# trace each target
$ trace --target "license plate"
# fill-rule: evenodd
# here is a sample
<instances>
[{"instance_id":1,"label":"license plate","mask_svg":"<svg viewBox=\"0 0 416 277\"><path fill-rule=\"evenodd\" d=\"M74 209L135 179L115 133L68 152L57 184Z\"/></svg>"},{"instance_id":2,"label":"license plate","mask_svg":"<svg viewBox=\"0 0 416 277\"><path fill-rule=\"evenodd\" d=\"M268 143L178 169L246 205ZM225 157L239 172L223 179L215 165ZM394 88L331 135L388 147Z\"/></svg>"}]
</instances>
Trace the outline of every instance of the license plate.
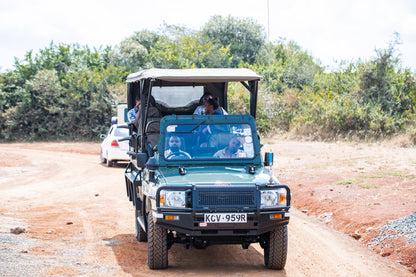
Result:
<instances>
[{"instance_id":1,"label":"license plate","mask_svg":"<svg viewBox=\"0 0 416 277\"><path fill-rule=\"evenodd\" d=\"M209 214L204 214L204 222L207 223L247 223L247 214L245 213L207 213Z\"/></svg>"}]
</instances>

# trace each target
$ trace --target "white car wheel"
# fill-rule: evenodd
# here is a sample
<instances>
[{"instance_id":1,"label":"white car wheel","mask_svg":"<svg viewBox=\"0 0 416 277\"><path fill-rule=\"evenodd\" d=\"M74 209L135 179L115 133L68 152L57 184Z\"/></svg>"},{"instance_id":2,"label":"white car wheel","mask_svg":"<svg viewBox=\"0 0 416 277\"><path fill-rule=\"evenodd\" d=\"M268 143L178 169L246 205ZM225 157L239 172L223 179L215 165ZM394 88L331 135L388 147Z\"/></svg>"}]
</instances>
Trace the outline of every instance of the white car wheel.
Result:
<instances>
[{"instance_id":1,"label":"white car wheel","mask_svg":"<svg viewBox=\"0 0 416 277\"><path fill-rule=\"evenodd\" d=\"M102 163L106 163L106 160L103 155L103 151L101 149L100 156L100 162Z\"/></svg>"}]
</instances>

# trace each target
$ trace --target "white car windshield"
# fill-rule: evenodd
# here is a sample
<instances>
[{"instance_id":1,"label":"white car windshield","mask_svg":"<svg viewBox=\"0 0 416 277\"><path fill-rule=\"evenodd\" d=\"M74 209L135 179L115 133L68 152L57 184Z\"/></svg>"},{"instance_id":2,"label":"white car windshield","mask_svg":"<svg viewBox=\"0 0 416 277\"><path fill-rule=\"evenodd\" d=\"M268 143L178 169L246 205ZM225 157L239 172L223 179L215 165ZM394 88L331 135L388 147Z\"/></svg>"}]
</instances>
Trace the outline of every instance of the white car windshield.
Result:
<instances>
[{"instance_id":1,"label":"white car windshield","mask_svg":"<svg viewBox=\"0 0 416 277\"><path fill-rule=\"evenodd\" d=\"M233 159L250 159L254 158L254 149L251 126L247 124L186 124L182 125L168 125L165 130L166 136L164 144L164 158L167 160L180 160L193 159L200 160Z\"/></svg>"},{"instance_id":2,"label":"white car windshield","mask_svg":"<svg viewBox=\"0 0 416 277\"><path fill-rule=\"evenodd\" d=\"M125 128L117 127L115 130L114 136L119 137L128 137L129 135L129 129Z\"/></svg>"}]
</instances>

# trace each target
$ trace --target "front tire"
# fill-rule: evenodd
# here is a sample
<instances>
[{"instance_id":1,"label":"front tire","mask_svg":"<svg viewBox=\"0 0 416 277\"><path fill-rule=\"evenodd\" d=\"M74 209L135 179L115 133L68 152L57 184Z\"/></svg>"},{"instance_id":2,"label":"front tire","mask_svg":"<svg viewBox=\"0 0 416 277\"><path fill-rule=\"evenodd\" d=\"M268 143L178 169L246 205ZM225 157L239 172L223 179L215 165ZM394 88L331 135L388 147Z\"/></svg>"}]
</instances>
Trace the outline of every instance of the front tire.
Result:
<instances>
[{"instance_id":1,"label":"front tire","mask_svg":"<svg viewBox=\"0 0 416 277\"><path fill-rule=\"evenodd\" d=\"M167 234L167 230L156 225L155 222L156 220L150 211L148 218L148 267L151 269L164 269L168 267L168 251Z\"/></svg>"},{"instance_id":2,"label":"front tire","mask_svg":"<svg viewBox=\"0 0 416 277\"><path fill-rule=\"evenodd\" d=\"M275 230L271 231L267 234L265 238L264 257L264 261L267 268L272 269L282 270L285 266L287 255L288 238L287 225L281 225L283 226L278 226Z\"/></svg>"}]
</instances>

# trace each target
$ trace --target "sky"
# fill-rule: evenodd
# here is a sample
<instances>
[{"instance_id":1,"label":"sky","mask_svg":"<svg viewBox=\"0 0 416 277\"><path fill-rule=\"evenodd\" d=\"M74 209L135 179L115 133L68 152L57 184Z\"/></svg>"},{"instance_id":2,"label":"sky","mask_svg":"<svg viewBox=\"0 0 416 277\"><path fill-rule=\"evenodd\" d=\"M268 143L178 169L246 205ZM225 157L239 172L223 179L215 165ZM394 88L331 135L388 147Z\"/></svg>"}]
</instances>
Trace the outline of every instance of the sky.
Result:
<instances>
[{"instance_id":1,"label":"sky","mask_svg":"<svg viewBox=\"0 0 416 277\"><path fill-rule=\"evenodd\" d=\"M135 32L145 30L158 31L164 24L184 26L194 30L199 30L207 23L211 16L218 15L242 18L251 18L264 27L269 41L275 42L280 39L294 41L327 69L336 69L341 61L354 62L360 59L366 61L376 57L375 49L386 49L394 39L394 32L399 33L401 43L397 48L403 67L411 68L416 73L416 1L412 0L259 0L211 0L207 1L189 0L74 0L70 1L48 0L0 0L0 72L13 68L15 57L21 61L30 49L35 53L49 46L52 41L56 44L71 44L76 43L93 47L115 46Z\"/></svg>"}]
</instances>

